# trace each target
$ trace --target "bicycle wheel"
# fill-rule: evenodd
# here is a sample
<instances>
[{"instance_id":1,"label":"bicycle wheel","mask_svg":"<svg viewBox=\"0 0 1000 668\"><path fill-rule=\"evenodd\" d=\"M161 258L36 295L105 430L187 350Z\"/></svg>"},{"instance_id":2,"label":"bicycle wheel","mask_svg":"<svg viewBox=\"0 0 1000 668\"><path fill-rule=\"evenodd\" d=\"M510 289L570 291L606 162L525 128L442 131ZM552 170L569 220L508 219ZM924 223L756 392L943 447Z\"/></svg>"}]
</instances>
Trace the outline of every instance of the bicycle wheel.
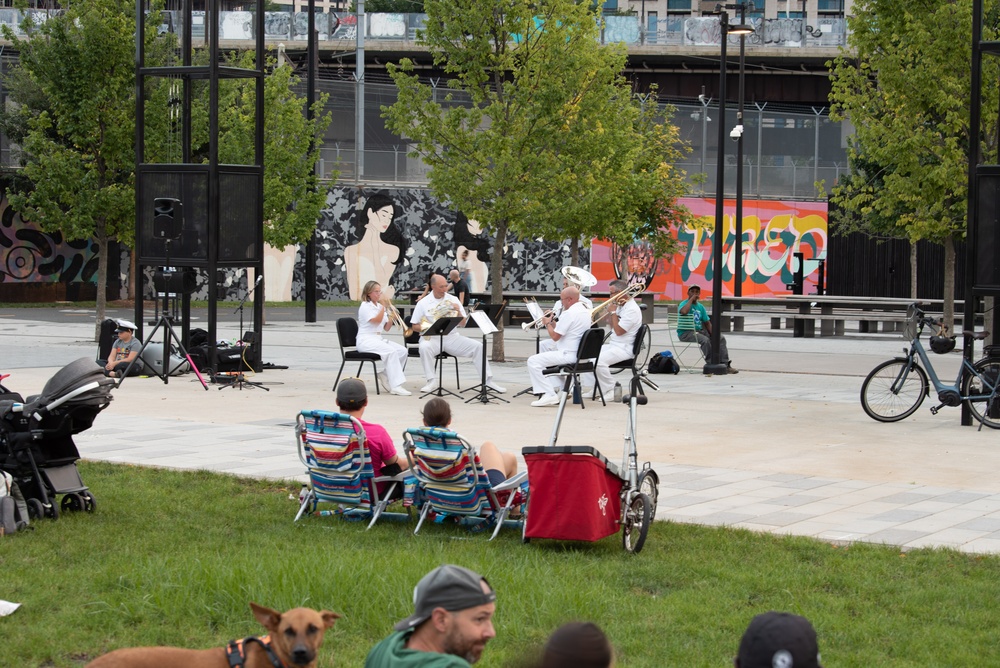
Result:
<instances>
[{"instance_id":1,"label":"bicycle wheel","mask_svg":"<svg viewBox=\"0 0 1000 668\"><path fill-rule=\"evenodd\" d=\"M641 551L646 538L651 520L651 504L649 499L645 494L639 493L633 497L625 513L625 523L623 527L623 546L626 551L635 554Z\"/></svg>"},{"instance_id":2,"label":"bicycle wheel","mask_svg":"<svg viewBox=\"0 0 1000 668\"><path fill-rule=\"evenodd\" d=\"M659 483L657 474L651 469L645 469L639 474L637 488L650 499L651 507L651 514L655 517L658 500L658 487Z\"/></svg>"},{"instance_id":3,"label":"bicycle wheel","mask_svg":"<svg viewBox=\"0 0 1000 668\"><path fill-rule=\"evenodd\" d=\"M982 424L993 429L1000 429L1000 394L995 395L990 402L989 395L993 392L1000 377L1000 363L992 362L987 359L982 359L974 364L976 375L965 373L962 384L962 393L964 397L971 397L965 400L968 407L973 416ZM982 398L973 399L977 395Z\"/></svg>"},{"instance_id":4,"label":"bicycle wheel","mask_svg":"<svg viewBox=\"0 0 1000 668\"><path fill-rule=\"evenodd\" d=\"M875 420L883 422L893 422L901 420L913 414L919 407L928 391L928 379L923 369L915 363L911 363L905 358L898 358L881 363L870 372L863 383L861 390L861 401L864 411ZM909 363L909 369L904 380L900 380Z\"/></svg>"}]
</instances>

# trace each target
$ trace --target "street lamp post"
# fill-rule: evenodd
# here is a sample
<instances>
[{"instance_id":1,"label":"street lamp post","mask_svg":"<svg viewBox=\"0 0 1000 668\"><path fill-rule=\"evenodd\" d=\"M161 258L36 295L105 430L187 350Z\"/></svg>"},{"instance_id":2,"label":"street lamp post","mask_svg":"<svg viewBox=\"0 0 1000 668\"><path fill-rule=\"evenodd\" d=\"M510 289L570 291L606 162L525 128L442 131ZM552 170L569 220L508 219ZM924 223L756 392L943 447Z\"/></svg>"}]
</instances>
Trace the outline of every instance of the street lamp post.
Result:
<instances>
[{"instance_id":1,"label":"street lamp post","mask_svg":"<svg viewBox=\"0 0 1000 668\"><path fill-rule=\"evenodd\" d=\"M745 35L752 32L752 28L743 24L732 26L729 23L728 11L720 10L721 41L720 80L719 89L719 118L715 228L713 243L713 285L711 327L711 356L703 368L705 374L727 374L727 365L720 362L719 351L720 347L723 277L723 247L725 231L724 199L725 143L726 132L725 123L726 99L727 42L729 34Z\"/></svg>"},{"instance_id":2,"label":"street lamp post","mask_svg":"<svg viewBox=\"0 0 1000 668\"><path fill-rule=\"evenodd\" d=\"M734 285L734 296L738 297L742 296L742 286L744 278L743 255L743 157L744 142L743 138L744 124L743 114L744 110L745 34L740 33L740 43L737 124L735 129L738 133L737 140L737 158L735 222ZM745 17L746 1L738 4L740 25L745 24Z\"/></svg>"}]
</instances>

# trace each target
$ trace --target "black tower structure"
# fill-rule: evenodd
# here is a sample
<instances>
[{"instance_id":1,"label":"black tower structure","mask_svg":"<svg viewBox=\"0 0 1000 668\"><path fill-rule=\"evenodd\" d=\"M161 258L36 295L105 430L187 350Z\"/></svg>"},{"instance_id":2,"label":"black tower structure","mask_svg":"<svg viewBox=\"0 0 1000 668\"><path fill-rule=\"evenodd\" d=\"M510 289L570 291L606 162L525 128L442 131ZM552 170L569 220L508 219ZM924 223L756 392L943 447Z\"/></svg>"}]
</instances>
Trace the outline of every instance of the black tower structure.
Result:
<instances>
[{"instance_id":1,"label":"black tower structure","mask_svg":"<svg viewBox=\"0 0 1000 668\"><path fill-rule=\"evenodd\" d=\"M215 366L217 299L216 283L219 268L253 268L259 277L263 271L264 83L265 67L264 2L257 2L254 14L255 65L252 70L223 64L220 51L220 0L204 0L204 39L199 41L196 66L192 29L193 0L182 0L180 42L167 63L147 63L145 13L150 9L148 0L136 0L136 214L137 280L135 320L142 327L143 266L195 267L204 271L209 282L207 326L211 365ZM225 79L250 79L254 85L254 156L252 164L220 164L219 125L219 81ZM165 199L174 200L173 216L180 215L180 235L168 249L156 234L158 213L155 202ZM257 286L253 309L254 345L246 358L257 371L261 366L262 321L265 285ZM152 156L164 154L156 139L147 135L148 122L161 112L168 120L167 133L175 143L166 160L154 160ZM206 128L203 116L207 115L207 149L195 154L192 143L194 118L200 119L199 132ZM183 328L185 341L189 325L186 316Z\"/></svg>"}]
</instances>

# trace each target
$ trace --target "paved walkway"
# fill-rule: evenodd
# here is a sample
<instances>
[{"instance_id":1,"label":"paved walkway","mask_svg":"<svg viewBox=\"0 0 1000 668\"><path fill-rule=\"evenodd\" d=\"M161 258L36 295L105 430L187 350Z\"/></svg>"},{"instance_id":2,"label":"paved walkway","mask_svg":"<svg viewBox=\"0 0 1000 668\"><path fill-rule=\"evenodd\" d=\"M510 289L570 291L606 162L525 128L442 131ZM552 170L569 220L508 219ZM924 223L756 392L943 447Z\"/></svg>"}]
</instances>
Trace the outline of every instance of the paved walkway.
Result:
<instances>
[{"instance_id":1,"label":"paved walkway","mask_svg":"<svg viewBox=\"0 0 1000 668\"><path fill-rule=\"evenodd\" d=\"M947 546L973 552L1000 553L1000 433L960 426L958 408L931 415L929 399L915 416L896 424L879 424L863 414L858 399L861 380L876 363L901 352L904 342L892 335L798 340L769 330L764 320L748 323L747 332L726 336L739 375L706 378L698 373L655 377L662 385L639 414L639 453L661 476L658 519L811 536L830 541L865 541L910 547ZM264 361L289 367L256 375L270 390L202 388L192 375L172 378L167 385L154 378L131 378L115 394L115 400L77 440L83 458L187 469L205 469L247 476L302 479L291 426L299 409L335 409L331 387L341 361L332 320L346 311L322 308L318 324L301 323L301 311L272 309L264 330ZM0 310L0 372L12 374L4 384L24 394L37 393L59 366L78 357L94 355L92 311L71 309ZM510 404L453 404L455 429L474 442L490 439L519 456L521 447L548 443L556 409L529 407L530 395L511 396L528 385L524 359L534 348L534 337L508 329L507 362L493 365L496 381L507 387ZM559 445L592 444L614 461L620 461L627 410L623 406L598 404L568 408L558 439ZM373 396L367 418L383 424L395 435L419 423L419 366L411 361L408 385L412 397ZM934 359L943 378L954 374L960 359L955 354ZM653 325L653 350L669 348L669 335L662 324ZM236 316L219 324L219 337L237 337ZM460 365L463 388L475 384L476 372L469 362ZM373 393L370 367L362 374ZM449 388L454 378L451 366L444 377Z\"/></svg>"}]
</instances>

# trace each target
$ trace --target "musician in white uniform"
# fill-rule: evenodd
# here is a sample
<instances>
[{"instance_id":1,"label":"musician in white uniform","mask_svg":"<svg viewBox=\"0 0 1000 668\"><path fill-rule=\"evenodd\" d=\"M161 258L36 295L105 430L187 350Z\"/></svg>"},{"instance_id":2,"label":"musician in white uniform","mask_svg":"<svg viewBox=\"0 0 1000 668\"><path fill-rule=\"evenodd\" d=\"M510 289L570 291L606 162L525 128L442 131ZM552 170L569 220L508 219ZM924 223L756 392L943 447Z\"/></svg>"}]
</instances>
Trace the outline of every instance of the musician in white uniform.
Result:
<instances>
[{"instance_id":1,"label":"musician in white uniform","mask_svg":"<svg viewBox=\"0 0 1000 668\"><path fill-rule=\"evenodd\" d=\"M431 292L416 303L411 321L414 331L420 331L441 317L463 317L461 324L443 337L443 343L438 335L422 336L419 345L420 356L427 384L421 388L421 392L430 392L438 388L438 379L434 368L435 357L443 346L444 351L456 357L472 358L477 370L482 369L484 353L482 345L458 333L458 329L463 326L468 315L456 297L448 293L449 284L443 275L435 274L430 279ZM488 360L486 366L486 385L500 394L507 390L493 382L491 369Z\"/></svg>"},{"instance_id":2,"label":"musician in white uniform","mask_svg":"<svg viewBox=\"0 0 1000 668\"><path fill-rule=\"evenodd\" d=\"M581 293L584 287L590 287L593 283L584 284L584 279L593 279L596 283L596 279L589 273L571 266L562 268L563 278L562 286L564 289L571 286L576 288L580 293L579 301L589 310L593 308L591 299ZM540 342L539 347L539 352L549 352L556 349L556 342L551 339L547 339ZM554 318L558 319L562 312L563 306L560 294L560 299L556 300L551 309Z\"/></svg>"},{"instance_id":3,"label":"musician in white uniform","mask_svg":"<svg viewBox=\"0 0 1000 668\"><path fill-rule=\"evenodd\" d=\"M629 293L618 297L619 305L609 312L611 334L604 344L596 365L596 374L601 391L605 397L609 397L614 389L614 382L609 368L611 364L631 359L635 338L642 323L642 310ZM613 298L627 289L628 285L626 281L618 279L611 282L609 286ZM587 383L583 381L584 389L587 390Z\"/></svg>"},{"instance_id":4,"label":"musician in white uniform","mask_svg":"<svg viewBox=\"0 0 1000 668\"><path fill-rule=\"evenodd\" d=\"M531 403L532 406L544 406L557 405L559 401L558 393L564 380L558 376L543 376L545 367L572 362L575 358L583 335L591 326L591 311L581 302L579 290L575 287L570 286L563 289L561 294L562 314L557 320L549 314L543 320L546 331L550 334L556 349L530 356L526 362L533 387L533 393L542 395L541 398Z\"/></svg>"},{"instance_id":5,"label":"musician in white uniform","mask_svg":"<svg viewBox=\"0 0 1000 668\"><path fill-rule=\"evenodd\" d=\"M375 281L367 281L362 292L362 300L358 313L359 326L356 347L358 352L379 354L382 358L384 370L377 375L384 388L394 395L406 396L412 394L402 386L406 380L404 371L408 355L405 347L397 343L384 339L382 335L391 328L392 324L388 316L386 307L380 300L382 293L381 285Z\"/></svg>"}]
</instances>

